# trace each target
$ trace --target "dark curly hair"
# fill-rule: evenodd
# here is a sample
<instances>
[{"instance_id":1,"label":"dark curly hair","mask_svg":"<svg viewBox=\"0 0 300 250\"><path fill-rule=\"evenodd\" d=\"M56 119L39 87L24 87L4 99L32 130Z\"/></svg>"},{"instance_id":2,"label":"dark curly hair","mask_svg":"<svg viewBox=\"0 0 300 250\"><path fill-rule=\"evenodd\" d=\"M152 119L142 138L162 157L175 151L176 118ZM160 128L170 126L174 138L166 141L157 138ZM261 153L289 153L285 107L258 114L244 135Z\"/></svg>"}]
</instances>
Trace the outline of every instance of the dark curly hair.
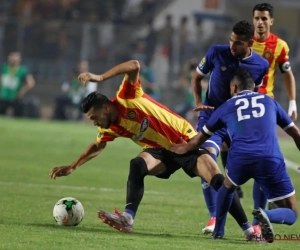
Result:
<instances>
[{"instance_id":1,"label":"dark curly hair","mask_svg":"<svg viewBox=\"0 0 300 250\"><path fill-rule=\"evenodd\" d=\"M253 38L254 34L254 26L250 23L244 20L235 24L232 30L236 35L240 36L244 36L245 40L251 40Z\"/></svg>"},{"instance_id":2,"label":"dark curly hair","mask_svg":"<svg viewBox=\"0 0 300 250\"><path fill-rule=\"evenodd\" d=\"M267 3L260 3L262 4L258 4L254 6L253 10L253 14L254 16L254 12L257 11L268 11L271 18L273 18L274 14L274 8L271 4Z\"/></svg>"},{"instance_id":3,"label":"dark curly hair","mask_svg":"<svg viewBox=\"0 0 300 250\"><path fill-rule=\"evenodd\" d=\"M102 93L97 92L93 92L91 93L83 99L81 103L80 108L83 113L87 113L88 111L91 107L98 108L102 108L103 105L109 103L110 101L106 96L101 94Z\"/></svg>"},{"instance_id":4,"label":"dark curly hair","mask_svg":"<svg viewBox=\"0 0 300 250\"><path fill-rule=\"evenodd\" d=\"M233 79L235 79L237 80L239 89L244 90L248 90L253 89L255 85L252 74L246 69L242 68L240 68L236 70L234 74Z\"/></svg>"}]
</instances>

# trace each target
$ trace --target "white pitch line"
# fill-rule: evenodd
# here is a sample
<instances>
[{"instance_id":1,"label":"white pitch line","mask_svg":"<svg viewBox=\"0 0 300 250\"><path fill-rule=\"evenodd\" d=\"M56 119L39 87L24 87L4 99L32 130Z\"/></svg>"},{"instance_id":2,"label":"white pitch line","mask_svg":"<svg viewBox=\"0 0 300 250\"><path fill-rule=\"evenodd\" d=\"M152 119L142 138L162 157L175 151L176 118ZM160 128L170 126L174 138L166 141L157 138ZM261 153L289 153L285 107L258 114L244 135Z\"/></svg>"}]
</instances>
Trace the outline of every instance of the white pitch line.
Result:
<instances>
[{"instance_id":1,"label":"white pitch line","mask_svg":"<svg viewBox=\"0 0 300 250\"><path fill-rule=\"evenodd\" d=\"M287 167L292 169L298 172L299 174L300 172L298 169L298 168L300 165L293 162L287 159L285 159L285 162Z\"/></svg>"},{"instance_id":2,"label":"white pitch line","mask_svg":"<svg viewBox=\"0 0 300 250\"><path fill-rule=\"evenodd\" d=\"M16 185L28 187L44 188L63 189L75 190L84 191L89 191L108 192L125 192L125 189L104 188L91 187L85 186L78 186L58 185L52 185L35 183L31 183L13 182L8 182L0 181L0 185L4 186L7 185ZM156 195L170 195L170 194L166 192L152 191L145 191L145 193Z\"/></svg>"}]
</instances>

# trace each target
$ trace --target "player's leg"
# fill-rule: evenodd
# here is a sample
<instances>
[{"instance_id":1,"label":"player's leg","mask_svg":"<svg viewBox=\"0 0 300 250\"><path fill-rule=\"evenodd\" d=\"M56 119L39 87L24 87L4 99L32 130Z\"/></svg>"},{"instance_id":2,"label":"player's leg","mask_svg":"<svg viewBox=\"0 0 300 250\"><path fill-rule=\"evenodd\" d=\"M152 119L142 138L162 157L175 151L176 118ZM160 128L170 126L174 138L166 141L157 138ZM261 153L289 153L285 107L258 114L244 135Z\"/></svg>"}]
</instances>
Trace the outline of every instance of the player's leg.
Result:
<instances>
[{"instance_id":1,"label":"player's leg","mask_svg":"<svg viewBox=\"0 0 300 250\"><path fill-rule=\"evenodd\" d=\"M210 218L206 225L202 230L203 233L212 233L214 229L216 212L215 201L217 193L210 185L205 179L201 178L201 183L203 194L205 201L207 207L209 211ZM199 132L209 119L210 116L212 112L210 111L201 111L199 117L198 116L198 121L197 132L198 130ZM219 151L218 146L213 145L213 147L209 147L209 144L207 149L208 149L211 154L211 156L216 162L217 160L217 155Z\"/></svg>"},{"instance_id":2,"label":"player's leg","mask_svg":"<svg viewBox=\"0 0 300 250\"><path fill-rule=\"evenodd\" d=\"M226 217L228 211L235 219L243 231L245 236L247 240L252 239L254 231L251 227L246 215L242 207L238 196L235 191L237 184L231 180L228 176L228 169L226 169L227 176L223 179L222 183L218 185L218 191L216 199L216 224L213 233L213 239L222 238L225 233L224 227L225 229ZM240 172L238 167L232 171L230 171L234 173L232 178L237 180L240 185L246 182L248 178L248 175L241 175L241 170ZM229 169L233 169L229 164ZM213 186L215 184L210 184Z\"/></svg>"},{"instance_id":3,"label":"player's leg","mask_svg":"<svg viewBox=\"0 0 300 250\"><path fill-rule=\"evenodd\" d=\"M266 195L265 194L262 190L259 184L255 181L254 180L252 195L253 195L254 209L256 209L260 208L265 209L267 201ZM258 220L254 217L253 219L252 226L253 226L255 230L258 224L259 224ZM259 229L258 230L259 232Z\"/></svg>"},{"instance_id":4,"label":"player's leg","mask_svg":"<svg viewBox=\"0 0 300 250\"><path fill-rule=\"evenodd\" d=\"M223 141L220 152L221 159L224 170L225 169L228 156L228 146L226 142L224 141ZM238 193L239 198L243 198L243 192L241 187L239 186L237 186L236 189L237 195Z\"/></svg>"},{"instance_id":5,"label":"player's leg","mask_svg":"<svg viewBox=\"0 0 300 250\"><path fill-rule=\"evenodd\" d=\"M260 159L260 166L255 168L255 179L260 186L262 190L265 194L269 202L274 202L278 208L271 210L265 210L261 208L255 209L253 210L253 214L258 221L260 226L262 226L262 235L267 241L272 242L274 233L269 233L263 232L267 230L272 231L272 225L269 223L274 223L291 225L295 223L297 219L298 210L297 205L294 187L289 176L283 159L272 158L270 159ZM269 225L269 228L265 226L265 225Z\"/></svg>"},{"instance_id":6,"label":"player's leg","mask_svg":"<svg viewBox=\"0 0 300 250\"><path fill-rule=\"evenodd\" d=\"M141 153L135 158L130 161L130 167L128 179L127 184L127 190L125 210L122 214L117 211L113 214L107 213L103 211L99 211L98 214L102 221L107 224L120 231L127 232L131 232L132 230L134 219L140 203L143 197L144 193L144 177L147 175L155 175L153 176L163 175L166 171L166 167L164 163L159 159L163 157L160 153L161 150L157 149L148 149Z\"/></svg>"},{"instance_id":7,"label":"player's leg","mask_svg":"<svg viewBox=\"0 0 300 250\"><path fill-rule=\"evenodd\" d=\"M206 150L200 149L199 151L194 153L194 155L187 156L186 163L184 158L179 158L178 160L181 165L184 166L183 169L190 177L198 176L204 178L210 185L214 189L219 192L225 178L221 173L220 169L218 167L217 163L212 159L210 155ZM250 234L254 231L251 228L246 215L241 205L238 195L234 192L234 188L232 192L232 197L228 197L229 207L229 212L235 219L246 235ZM222 230L222 235L224 235L224 224Z\"/></svg>"}]
</instances>

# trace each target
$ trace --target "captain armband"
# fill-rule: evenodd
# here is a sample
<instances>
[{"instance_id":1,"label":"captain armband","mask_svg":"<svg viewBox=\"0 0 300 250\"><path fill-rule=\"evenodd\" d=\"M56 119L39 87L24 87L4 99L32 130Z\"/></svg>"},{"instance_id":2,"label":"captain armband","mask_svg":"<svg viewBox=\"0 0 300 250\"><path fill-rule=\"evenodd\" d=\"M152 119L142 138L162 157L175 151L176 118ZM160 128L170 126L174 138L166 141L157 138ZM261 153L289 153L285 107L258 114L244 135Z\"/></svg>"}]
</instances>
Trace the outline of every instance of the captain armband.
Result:
<instances>
[{"instance_id":1,"label":"captain armband","mask_svg":"<svg viewBox=\"0 0 300 250\"><path fill-rule=\"evenodd\" d=\"M289 61L288 61L284 62L284 63L279 65L279 66L281 73L283 73L291 71L291 66Z\"/></svg>"}]
</instances>

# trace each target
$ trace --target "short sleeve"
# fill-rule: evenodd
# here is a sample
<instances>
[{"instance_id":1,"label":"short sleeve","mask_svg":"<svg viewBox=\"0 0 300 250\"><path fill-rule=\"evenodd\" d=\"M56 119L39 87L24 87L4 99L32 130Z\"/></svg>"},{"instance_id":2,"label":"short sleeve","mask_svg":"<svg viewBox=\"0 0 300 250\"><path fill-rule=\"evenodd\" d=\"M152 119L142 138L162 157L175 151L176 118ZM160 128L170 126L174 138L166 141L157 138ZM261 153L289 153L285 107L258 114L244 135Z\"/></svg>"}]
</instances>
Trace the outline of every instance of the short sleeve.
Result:
<instances>
[{"instance_id":1,"label":"short sleeve","mask_svg":"<svg viewBox=\"0 0 300 250\"><path fill-rule=\"evenodd\" d=\"M286 42L285 42L281 40L280 39L282 46L279 57L277 58L277 62L281 73L285 73L286 72L291 71L291 68L289 60L289 48Z\"/></svg>"},{"instance_id":2,"label":"short sleeve","mask_svg":"<svg viewBox=\"0 0 300 250\"><path fill-rule=\"evenodd\" d=\"M138 80L135 84L131 84L131 83L125 80L125 78L124 78L121 85L120 84L119 90L118 90L116 95L117 97L117 99L135 99L140 97L144 94L143 89L142 89L140 80Z\"/></svg>"},{"instance_id":3,"label":"short sleeve","mask_svg":"<svg viewBox=\"0 0 300 250\"><path fill-rule=\"evenodd\" d=\"M201 132L209 136L213 135L216 131L221 129L226 126L222 119L224 115L224 110L228 109L225 107L228 105L223 104L223 105L219 107L216 111L214 111L212 115L208 121L205 126L204 125Z\"/></svg>"},{"instance_id":4,"label":"short sleeve","mask_svg":"<svg viewBox=\"0 0 300 250\"><path fill-rule=\"evenodd\" d=\"M98 143L105 142L113 141L114 140L118 137L120 136L114 132L110 129L105 129L98 127L98 133L96 139Z\"/></svg>"},{"instance_id":5,"label":"short sleeve","mask_svg":"<svg viewBox=\"0 0 300 250\"><path fill-rule=\"evenodd\" d=\"M215 50L213 45L207 52L205 56L206 57L203 57L201 61L197 67L196 69L199 74L201 75L205 75L212 71L213 67L213 60L214 52Z\"/></svg>"}]
</instances>

